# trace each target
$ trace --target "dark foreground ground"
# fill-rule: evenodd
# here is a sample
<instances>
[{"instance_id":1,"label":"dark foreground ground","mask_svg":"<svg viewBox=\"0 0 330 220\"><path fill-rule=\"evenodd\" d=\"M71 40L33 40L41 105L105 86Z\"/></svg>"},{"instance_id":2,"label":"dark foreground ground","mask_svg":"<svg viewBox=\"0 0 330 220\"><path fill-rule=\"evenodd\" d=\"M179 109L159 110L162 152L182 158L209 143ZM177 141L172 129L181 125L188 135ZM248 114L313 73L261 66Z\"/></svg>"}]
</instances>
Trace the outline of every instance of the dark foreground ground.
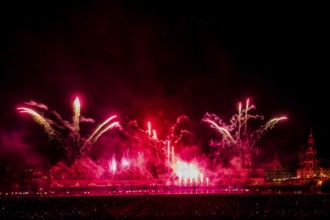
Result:
<instances>
[{"instance_id":1,"label":"dark foreground ground","mask_svg":"<svg viewBox=\"0 0 330 220\"><path fill-rule=\"evenodd\" d=\"M201 194L195 195L144 195L100 196L82 196L72 197L68 196L60 197L0 197L0 219L138 219L142 218L165 219L315 219L327 219L330 215L330 194L254 194L211 194L205 195Z\"/></svg>"}]
</instances>

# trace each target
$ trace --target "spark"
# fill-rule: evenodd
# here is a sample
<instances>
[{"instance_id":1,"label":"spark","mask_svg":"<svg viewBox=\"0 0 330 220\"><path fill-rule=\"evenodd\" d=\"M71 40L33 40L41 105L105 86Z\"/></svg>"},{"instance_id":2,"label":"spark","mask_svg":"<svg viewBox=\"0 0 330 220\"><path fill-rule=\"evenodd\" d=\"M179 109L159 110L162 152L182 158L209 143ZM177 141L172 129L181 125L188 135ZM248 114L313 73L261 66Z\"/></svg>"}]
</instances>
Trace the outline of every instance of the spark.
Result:
<instances>
[{"instance_id":1,"label":"spark","mask_svg":"<svg viewBox=\"0 0 330 220\"><path fill-rule=\"evenodd\" d=\"M245 123L244 132L244 136L246 134L247 128L248 115L249 103L249 99L247 99L246 103L245 118Z\"/></svg>"},{"instance_id":2,"label":"spark","mask_svg":"<svg viewBox=\"0 0 330 220\"><path fill-rule=\"evenodd\" d=\"M202 186L203 184L203 182L204 176L202 172L200 175L200 182Z\"/></svg>"},{"instance_id":3,"label":"spark","mask_svg":"<svg viewBox=\"0 0 330 220\"><path fill-rule=\"evenodd\" d=\"M78 132L80 128L79 127L80 108L80 102L78 97L77 96L73 104L73 113L74 111L73 121L74 127L75 125L76 132Z\"/></svg>"},{"instance_id":4,"label":"spark","mask_svg":"<svg viewBox=\"0 0 330 220\"><path fill-rule=\"evenodd\" d=\"M109 163L109 168L112 173L115 174L117 170L117 164L116 159L114 154L110 162Z\"/></svg>"},{"instance_id":5,"label":"spark","mask_svg":"<svg viewBox=\"0 0 330 220\"><path fill-rule=\"evenodd\" d=\"M129 159L125 157L123 157L121 161L121 165L124 169L125 168L129 167L130 163Z\"/></svg>"},{"instance_id":6,"label":"spark","mask_svg":"<svg viewBox=\"0 0 330 220\"><path fill-rule=\"evenodd\" d=\"M212 125L222 134L226 136L235 144L236 144L236 142L231 135L228 130L224 128L219 126L213 121L209 119L205 119L202 121L204 121L211 124Z\"/></svg>"},{"instance_id":7,"label":"spark","mask_svg":"<svg viewBox=\"0 0 330 220\"><path fill-rule=\"evenodd\" d=\"M200 170L196 165L192 163L188 163L181 160L178 160L178 161L174 170L174 171L176 175L179 179L179 183L183 180L185 185L187 184L188 180L189 180L192 185L193 182L197 183L197 180L200 179L202 183L203 176L204 176Z\"/></svg>"},{"instance_id":8,"label":"spark","mask_svg":"<svg viewBox=\"0 0 330 220\"><path fill-rule=\"evenodd\" d=\"M157 137L156 130L153 130L153 137L156 141L157 139Z\"/></svg>"},{"instance_id":9,"label":"spark","mask_svg":"<svg viewBox=\"0 0 330 220\"><path fill-rule=\"evenodd\" d=\"M238 121L238 125L237 138L240 138L240 134L241 124L241 115L242 105L240 101L239 104L239 108Z\"/></svg>"},{"instance_id":10,"label":"spark","mask_svg":"<svg viewBox=\"0 0 330 220\"><path fill-rule=\"evenodd\" d=\"M95 143L100 136L108 130L116 127L120 127L120 126L118 122L114 122L112 123L104 129L99 132L98 134L94 139L93 143Z\"/></svg>"},{"instance_id":11,"label":"spark","mask_svg":"<svg viewBox=\"0 0 330 220\"><path fill-rule=\"evenodd\" d=\"M113 119L117 117L116 115L110 117L109 118L99 125L95 130L86 141L86 142L90 142L91 140L96 134L100 129Z\"/></svg>"},{"instance_id":12,"label":"spark","mask_svg":"<svg viewBox=\"0 0 330 220\"><path fill-rule=\"evenodd\" d=\"M268 130L273 128L275 125L276 124L280 121L282 120L286 120L288 118L284 116L283 117L275 118L269 120L266 124L261 127L260 132L262 133Z\"/></svg>"},{"instance_id":13,"label":"spark","mask_svg":"<svg viewBox=\"0 0 330 220\"><path fill-rule=\"evenodd\" d=\"M188 134L192 136L194 135L189 131L184 129L182 130L180 130L180 134L178 138L173 142L177 144L178 142L179 144L179 142L183 137L184 134Z\"/></svg>"},{"instance_id":14,"label":"spark","mask_svg":"<svg viewBox=\"0 0 330 220\"><path fill-rule=\"evenodd\" d=\"M125 169L129 168L129 167L131 163L129 157L129 150L127 150L126 155L126 156L124 155L121 160L121 165L123 169Z\"/></svg>"},{"instance_id":15,"label":"spark","mask_svg":"<svg viewBox=\"0 0 330 220\"><path fill-rule=\"evenodd\" d=\"M254 146L256 143L256 142L260 140L261 138L267 131L272 129L278 122L282 120L286 120L288 118L284 116L282 117L274 118L269 120L266 124L262 126L255 132L256 138L254 139L252 144L250 145Z\"/></svg>"},{"instance_id":16,"label":"spark","mask_svg":"<svg viewBox=\"0 0 330 220\"><path fill-rule=\"evenodd\" d=\"M148 124L148 135L151 136L151 123L150 122L146 123Z\"/></svg>"},{"instance_id":17,"label":"spark","mask_svg":"<svg viewBox=\"0 0 330 220\"><path fill-rule=\"evenodd\" d=\"M17 108L20 112L21 113L26 113L30 114L36 123L43 127L45 131L49 137L51 139L55 137L55 131L51 126L46 120L45 118L40 115L40 114L33 110L28 108L20 107L18 108Z\"/></svg>"}]
</instances>

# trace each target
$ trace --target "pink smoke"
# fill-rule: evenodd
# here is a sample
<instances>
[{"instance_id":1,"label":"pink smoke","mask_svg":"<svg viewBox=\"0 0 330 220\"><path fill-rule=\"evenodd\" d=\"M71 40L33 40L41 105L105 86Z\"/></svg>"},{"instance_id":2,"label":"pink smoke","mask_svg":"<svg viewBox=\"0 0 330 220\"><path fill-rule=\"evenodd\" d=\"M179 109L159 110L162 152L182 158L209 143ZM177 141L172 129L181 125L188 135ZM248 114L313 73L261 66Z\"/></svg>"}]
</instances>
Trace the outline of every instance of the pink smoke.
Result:
<instances>
[{"instance_id":1,"label":"pink smoke","mask_svg":"<svg viewBox=\"0 0 330 220\"><path fill-rule=\"evenodd\" d=\"M46 163L46 160L41 154L34 150L32 146L24 142L25 132L21 132L13 131L9 132L2 129L0 129L0 160L5 161L8 165L13 166L23 166L27 165L34 166L39 166Z\"/></svg>"}]
</instances>

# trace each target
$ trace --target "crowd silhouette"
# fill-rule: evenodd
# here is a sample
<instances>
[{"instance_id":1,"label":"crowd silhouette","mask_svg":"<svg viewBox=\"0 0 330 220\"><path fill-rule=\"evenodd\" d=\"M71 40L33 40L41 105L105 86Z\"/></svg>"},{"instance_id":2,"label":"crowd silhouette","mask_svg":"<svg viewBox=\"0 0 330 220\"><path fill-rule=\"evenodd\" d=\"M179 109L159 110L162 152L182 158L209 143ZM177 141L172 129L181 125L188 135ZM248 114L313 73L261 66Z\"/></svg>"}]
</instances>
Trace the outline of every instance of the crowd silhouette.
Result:
<instances>
[{"instance_id":1,"label":"crowd silhouette","mask_svg":"<svg viewBox=\"0 0 330 220\"><path fill-rule=\"evenodd\" d=\"M139 219L143 218L200 219L291 219L324 219L330 216L330 194L211 194L207 195L199 194L193 195L141 195L103 196L49 197L0 197L0 213L1 219Z\"/></svg>"}]
</instances>

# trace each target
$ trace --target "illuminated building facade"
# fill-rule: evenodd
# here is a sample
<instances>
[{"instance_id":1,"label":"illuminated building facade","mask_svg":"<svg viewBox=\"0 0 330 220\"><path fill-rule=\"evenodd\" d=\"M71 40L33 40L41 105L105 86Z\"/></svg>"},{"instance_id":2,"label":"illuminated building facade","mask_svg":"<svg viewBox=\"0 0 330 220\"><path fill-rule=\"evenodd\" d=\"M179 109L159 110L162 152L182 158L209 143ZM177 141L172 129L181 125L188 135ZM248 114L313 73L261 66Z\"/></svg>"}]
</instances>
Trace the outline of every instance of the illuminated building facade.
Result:
<instances>
[{"instance_id":1,"label":"illuminated building facade","mask_svg":"<svg viewBox=\"0 0 330 220\"><path fill-rule=\"evenodd\" d=\"M302 149L299 153L299 167L297 170L297 177L303 179L318 178L322 178L324 175L323 170L320 166L319 164L319 160L317 158L315 145L314 147L314 140L312 132L310 129L310 133L308 137L308 144L307 148L303 146L302 145Z\"/></svg>"},{"instance_id":2,"label":"illuminated building facade","mask_svg":"<svg viewBox=\"0 0 330 220\"><path fill-rule=\"evenodd\" d=\"M264 167L264 176L266 181L281 181L289 179L293 176L291 172L289 170L287 166L282 166L278 159L277 153L276 152L274 159L271 164L266 164Z\"/></svg>"}]
</instances>

